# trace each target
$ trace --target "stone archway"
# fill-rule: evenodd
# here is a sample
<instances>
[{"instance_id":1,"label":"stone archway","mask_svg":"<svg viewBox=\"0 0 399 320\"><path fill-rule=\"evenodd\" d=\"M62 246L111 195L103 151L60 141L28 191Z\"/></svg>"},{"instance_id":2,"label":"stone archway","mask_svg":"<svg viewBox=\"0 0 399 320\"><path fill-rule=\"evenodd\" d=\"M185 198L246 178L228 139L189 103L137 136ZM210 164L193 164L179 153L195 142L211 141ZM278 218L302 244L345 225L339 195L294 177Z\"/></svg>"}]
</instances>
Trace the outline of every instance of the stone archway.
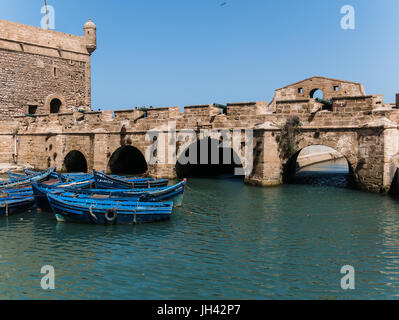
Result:
<instances>
[{"instance_id":1,"label":"stone archway","mask_svg":"<svg viewBox=\"0 0 399 320\"><path fill-rule=\"evenodd\" d=\"M125 145L120 147L112 154L108 163L108 171L114 174L145 174L148 170L148 166L144 156L142 152L137 148L129 145Z\"/></svg>"},{"instance_id":2,"label":"stone archway","mask_svg":"<svg viewBox=\"0 0 399 320\"><path fill-rule=\"evenodd\" d=\"M357 182L357 177L355 171L357 164L357 159L352 149L348 148L348 146L342 142L349 137L342 136L340 137L334 137L337 139L313 139L313 141L306 141L307 139L302 139L298 146L297 151L287 160L283 163L282 170L282 179L283 183L292 183L295 179L296 174L298 169L297 163L298 157L303 149L313 146L323 146L328 147L332 149L345 159L347 163L348 172L349 176L348 181L351 186L355 186Z\"/></svg>"},{"instance_id":3,"label":"stone archway","mask_svg":"<svg viewBox=\"0 0 399 320\"><path fill-rule=\"evenodd\" d=\"M65 100L63 96L59 94L52 94L46 97L44 108L45 112L45 113L52 114L56 114L65 112L66 104Z\"/></svg>"},{"instance_id":4,"label":"stone archway","mask_svg":"<svg viewBox=\"0 0 399 320\"><path fill-rule=\"evenodd\" d=\"M214 176L222 174L239 176L244 177L240 174L242 170L235 170L243 168L243 163L239 154L228 144L223 144L220 140L209 137L193 142L187 146L179 149L176 166L176 173L178 177L205 177Z\"/></svg>"},{"instance_id":5,"label":"stone archway","mask_svg":"<svg viewBox=\"0 0 399 320\"><path fill-rule=\"evenodd\" d=\"M84 173L88 171L88 167L86 158L83 153L77 150L72 150L65 156L63 164L64 168L66 172L84 172Z\"/></svg>"}]
</instances>

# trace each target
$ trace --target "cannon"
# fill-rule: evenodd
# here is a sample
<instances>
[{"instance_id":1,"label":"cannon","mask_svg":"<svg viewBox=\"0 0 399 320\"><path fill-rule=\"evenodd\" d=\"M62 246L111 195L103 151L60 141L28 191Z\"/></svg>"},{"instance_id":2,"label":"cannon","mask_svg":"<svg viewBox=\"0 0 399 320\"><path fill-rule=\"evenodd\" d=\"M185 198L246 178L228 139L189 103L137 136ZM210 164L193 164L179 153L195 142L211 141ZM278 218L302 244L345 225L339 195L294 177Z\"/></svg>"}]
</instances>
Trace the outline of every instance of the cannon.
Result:
<instances>
[{"instance_id":1,"label":"cannon","mask_svg":"<svg viewBox=\"0 0 399 320\"><path fill-rule=\"evenodd\" d=\"M326 106L330 106L331 107L333 106L333 102L331 100L327 100L319 98L316 98L315 101L322 104Z\"/></svg>"}]
</instances>

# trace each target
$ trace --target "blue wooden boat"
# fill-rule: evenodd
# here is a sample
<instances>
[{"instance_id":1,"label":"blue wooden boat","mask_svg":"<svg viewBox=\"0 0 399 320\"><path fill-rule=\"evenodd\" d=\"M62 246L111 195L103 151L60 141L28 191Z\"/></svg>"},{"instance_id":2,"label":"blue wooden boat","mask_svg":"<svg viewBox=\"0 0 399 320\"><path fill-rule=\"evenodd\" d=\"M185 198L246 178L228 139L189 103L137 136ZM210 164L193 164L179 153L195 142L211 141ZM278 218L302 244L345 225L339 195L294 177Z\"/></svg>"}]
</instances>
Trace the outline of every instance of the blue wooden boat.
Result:
<instances>
[{"instance_id":1,"label":"blue wooden boat","mask_svg":"<svg viewBox=\"0 0 399 320\"><path fill-rule=\"evenodd\" d=\"M42 172L34 171L35 170L24 169L25 175L26 176L33 176L41 173ZM55 171L51 173L50 178L55 179L60 179L60 175Z\"/></svg>"},{"instance_id":2,"label":"blue wooden boat","mask_svg":"<svg viewBox=\"0 0 399 320\"><path fill-rule=\"evenodd\" d=\"M9 171L8 174L9 179L7 180L0 180L0 185L2 185L6 184L10 182L19 181L25 180L27 178L26 175L15 173Z\"/></svg>"},{"instance_id":3,"label":"blue wooden boat","mask_svg":"<svg viewBox=\"0 0 399 320\"><path fill-rule=\"evenodd\" d=\"M30 196L21 197L17 197L13 199L9 198L4 199L0 199L0 217L7 217L11 215L24 212L33 207L35 203L34 198L31 194Z\"/></svg>"},{"instance_id":4,"label":"blue wooden boat","mask_svg":"<svg viewBox=\"0 0 399 320\"><path fill-rule=\"evenodd\" d=\"M61 174L57 173L52 173L52 178L54 174L54 178L58 178L63 182L67 182L78 181L94 179L94 175L90 173L65 173ZM130 181L130 182L135 181L139 181L144 182L149 181L153 181L156 179L150 178L134 177L130 177L115 175L108 175L111 177L118 179ZM31 170L25 169L25 174L28 175L37 174L38 172Z\"/></svg>"},{"instance_id":5,"label":"blue wooden boat","mask_svg":"<svg viewBox=\"0 0 399 320\"><path fill-rule=\"evenodd\" d=\"M166 187L141 189L90 189L72 190L64 189L63 195L78 198L87 198L98 199L99 201L108 199L122 201L132 201L132 199L136 199L136 201L150 202L169 201L173 202L175 208L182 205L185 188L187 183L186 178L184 180L174 185Z\"/></svg>"},{"instance_id":6,"label":"blue wooden boat","mask_svg":"<svg viewBox=\"0 0 399 320\"><path fill-rule=\"evenodd\" d=\"M48 193L47 195L49 202L58 221L65 222L76 222L94 224L110 225L117 224L138 224L166 220L170 218L173 210L173 203L169 202L125 202L108 200L100 203L94 199L77 199L64 197L56 194Z\"/></svg>"},{"instance_id":7,"label":"blue wooden boat","mask_svg":"<svg viewBox=\"0 0 399 320\"><path fill-rule=\"evenodd\" d=\"M97 190L98 189L130 189L141 188L139 189L149 188L164 187L168 185L168 180L164 179L154 180L144 178L138 179L122 179L107 175L103 173L97 172L99 171L94 171L94 177Z\"/></svg>"},{"instance_id":8,"label":"blue wooden boat","mask_svg":"<svg viewBox=\"0 0 399 320\"><path fill-rule=\"evenodd\" d=\"M48 193L62 194L63 196L83 199L84 198L89 198L96 199L99 201L104 200L133 201L151 202L162 201L168 201L173 202L174 206L177 207L182 205L184 193L186 185L186 180L169 187L142 189L84 189L68 187L68 184L51 185L47 185L39 183L32 183L32 188L35 199L36 207L44 211L51 212L51 207L48 201L47 196Z\"/></svg>"},{"instance_id":9,"label":"blue wooden boat","mask_svg":"<svg viewBox=\"0 0 399 320\"><path fill-rule=\"evenodd\" d=\"M22 179L26 178L26 175L21 173L16 173L9 171L8 173L9 181L13 181Z\"/></svg>"},{"instance_id":10,"label":"blue wooden boat","mask_svg":"<svg viewBox=\"0 0 399 320\"><path fill-rule=\"evenodd\" d=\"M33 195L33 191L32 188L26 188L22 189L12 189L0 190L0 200L8 197L12 197L19 196L19 197L24 196Z\"/></svg>"},{"instance_id":11,"label":"blue wooden boat","mask_svg":"<svg viewBox=\"0 0 399 320\"><path fill-rule=\"evenodd\" d=\"M33 180L33 181L42 182L49 179L50 175L55 171L55 167L50 169L49 169L41 173L36 174L31 176L28 176L23 179L19 180L2 182L0 185L0 190L13 189L18 189L29 188L31 185L30 181Z\"/></svg>"},{"instance_id":12,"label":"blue wooden boat","mask_svg":"<svg viewBox=\"0 0 399 320\"><path fill-rule=\"evenodd\" d=\"M48 212L52 211L51 207L47 198L47 193L54 191L62 191L67 190L72 191L80 189L84 189L91 188L94 184L94 180L84 180L82 181L78 181L66 183L52 184L45 184L32 181L31 184L31 188L35 199L36 207L41 210Z\"/></svg>"},{"instance_id":13,"label":"blue wooden boat","mask_svg":"<svg viewBox=\"0 0 399 320\"><path fill-rule=\"evenodd\" d=\"M82 180L93 180L94 183L94 178L93 174L86 173L88 174L60 174L60 178L61 177L63 182L84 181Z\"/></svg>"}]
</instances>

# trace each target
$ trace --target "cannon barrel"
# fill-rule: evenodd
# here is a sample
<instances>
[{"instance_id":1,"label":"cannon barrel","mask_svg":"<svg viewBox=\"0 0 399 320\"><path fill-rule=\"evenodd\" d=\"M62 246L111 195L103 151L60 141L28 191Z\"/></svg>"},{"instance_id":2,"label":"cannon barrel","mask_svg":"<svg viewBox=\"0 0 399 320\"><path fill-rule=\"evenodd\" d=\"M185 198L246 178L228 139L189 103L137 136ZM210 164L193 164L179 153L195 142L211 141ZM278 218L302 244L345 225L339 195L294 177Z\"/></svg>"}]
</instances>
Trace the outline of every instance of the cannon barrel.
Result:
<instances>
[{"instance_id":1,"label":"cannon barrel","mask_svg":"<svg viewBox=\"0 0 399 320\"><path fill-rule=\"evenodd\" d=\"M333 104L334 103L330 100L327 100L319 98L314 99L316 100L316 102L322 103L324 105L332 106Z\"/></svg>"}]
</instances>

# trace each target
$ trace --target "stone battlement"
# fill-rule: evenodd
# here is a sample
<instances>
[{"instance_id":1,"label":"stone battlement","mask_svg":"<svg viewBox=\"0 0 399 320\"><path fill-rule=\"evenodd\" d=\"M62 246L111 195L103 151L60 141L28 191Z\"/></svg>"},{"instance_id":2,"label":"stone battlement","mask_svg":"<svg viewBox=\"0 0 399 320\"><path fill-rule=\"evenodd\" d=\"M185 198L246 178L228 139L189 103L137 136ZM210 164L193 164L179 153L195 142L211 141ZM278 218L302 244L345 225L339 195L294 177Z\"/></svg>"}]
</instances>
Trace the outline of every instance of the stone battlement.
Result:
<instances>
[{"instance_id":1,"label":"stone battlement","mask_svg":"<svg viewBox=\"0 0 399 320\"><path fill-rule=\"evenodd\" d=\"M78 36L51 30L47 30L37 27L17 23L3 20L0 19L0 49L4 49L34 54L57 57L63 57L66 59L71 59L72 57L76 60L86 61L86 58L81 56L86 56L90 54L87 49L87 39L83 36Z\"/></svg>"}]
</instances>

